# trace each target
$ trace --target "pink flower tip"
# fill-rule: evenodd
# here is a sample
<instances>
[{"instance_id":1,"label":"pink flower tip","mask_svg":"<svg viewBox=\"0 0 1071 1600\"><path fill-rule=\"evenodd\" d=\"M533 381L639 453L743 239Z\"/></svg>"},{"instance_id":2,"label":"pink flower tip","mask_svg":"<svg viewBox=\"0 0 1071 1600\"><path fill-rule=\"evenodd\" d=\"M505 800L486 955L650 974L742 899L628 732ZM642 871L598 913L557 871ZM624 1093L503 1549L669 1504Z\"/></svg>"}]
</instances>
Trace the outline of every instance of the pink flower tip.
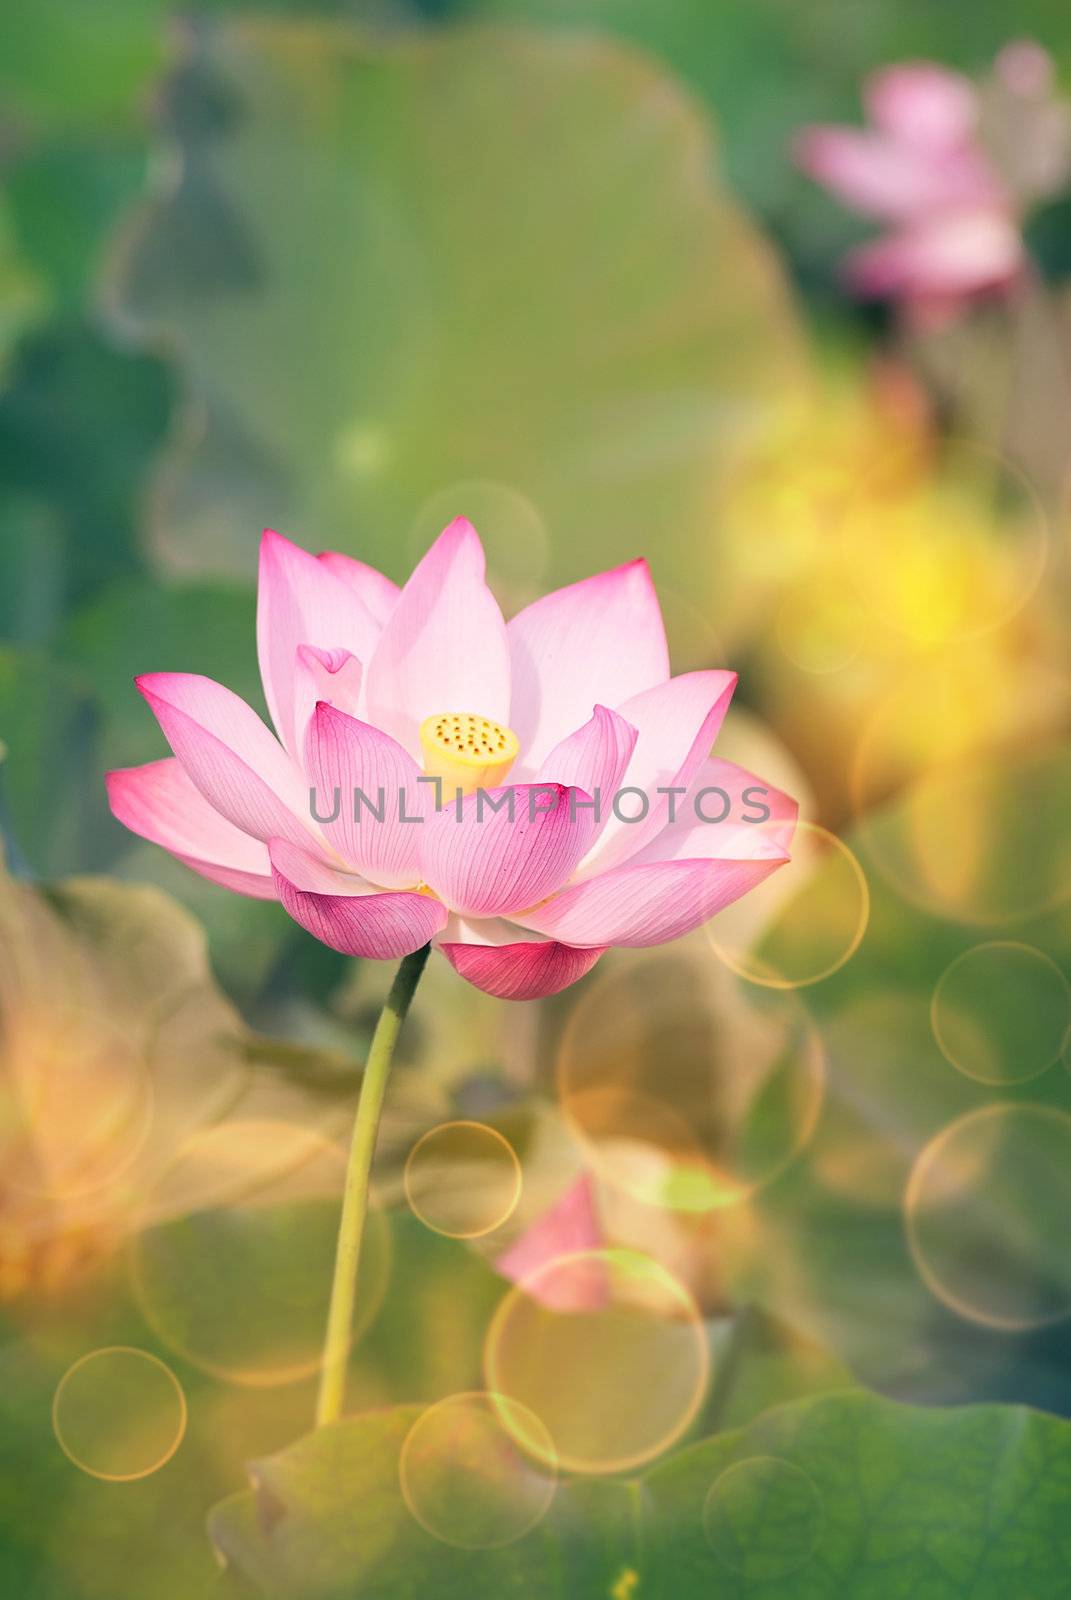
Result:
<instances>
[{"instance_id":1,"label":"pink flower tip","mask_svg":"<svg viewBox=\"0 0 1071 1600\"><path fill-rule=\"evenodd\" d=\"M1054 74L1052 58L1040 44L1030 39L1020 39L1008 43L1000 51L996 59L996 74L1011 92L1024 98L1041 98L1052 89Z\"/></svg>"},{"instance_id":2,"label":"pink flower tip","mask_svg":"<svg viewBox=\"0 0 1071 1600\"><path fill-rule=\"evenodd\" d=\"M598 1250L603 1244L591 1176L585 1172L494 1262L498 1271L552 1311L571 1312L600 1310L608 1301L608 1287L604 1265L586 1253ZM560 1271L553 1270L558 1262L564 1263ZM571 1266L571 1258L580 1258Z\"/></svg>"}]
</instances>

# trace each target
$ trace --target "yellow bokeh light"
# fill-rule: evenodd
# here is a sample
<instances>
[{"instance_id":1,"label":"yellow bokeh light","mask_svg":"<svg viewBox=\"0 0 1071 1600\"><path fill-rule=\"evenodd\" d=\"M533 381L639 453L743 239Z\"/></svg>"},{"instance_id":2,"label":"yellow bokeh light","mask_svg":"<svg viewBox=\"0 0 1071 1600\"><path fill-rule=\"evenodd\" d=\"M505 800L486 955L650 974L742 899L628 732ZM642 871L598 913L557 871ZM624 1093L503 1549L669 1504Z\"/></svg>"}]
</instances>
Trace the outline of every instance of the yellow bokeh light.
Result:
<instances>
[{"instance_id":1,"label":"yellow bokeh light","mask_svg":"<svg viewBox=\"0 0 1071 1600\"><path fill-rule=\"evenodd\" d=\"M485 1372L488 1388L534 1413L555 1444L555 1459L567 1471L604 1475L635 1468L670 1447L687 1428L703 1400L709 1375L709 1350L704 1326L692 1296L666 1268L637 1252L611 1249L579 1252L552 1260L505 1294L492 1321L486 1341ZM503 1413L503 1421L525 1450L544 1460L544 1442L522 1425L524 1413ZM551 1309L568 1303L573 1310Z\"/></svg>"},{"instance_id":2,"label":"yellow bokeh light","mask_svg":"<svg viewBox=\"0 0 1071 1600\"><path fill-rule=\"evenodd\" d=\"M135 1039L97 1012L63 1007L14 1016L5 1044L5 1096L3 1136L9 1148L5 1158L5 1182L26 1195L54 1201L76 1200L98 1193L123 1177L137 1159L149 1135L153 1114L153 1087L143 1051Z\"/></svg>"},{"instance_id":3,"label":"yellow bokeh light","mask_svg":"<svg viewBox=\"0 0 1071 1600\"><path fill-rule=\"evenodd\" d=\"M460 1119L429 1130L414 1144L405 1164L404 1181L407 1200L415 1215L431 1230L453 1238L480 1238L508 1221L521 1196L522 1178L520 1163L509 1141L496 1129L478 1122Z\"/></svg>"},{"instance_id":4,"label":"yellow bokeh light","mask_svg":"<svg viewBox=\"0 0 1071 1600\"><path fill-rule=\"evenodd\" d=\"M68 1458L86 1474L112 1482L130 1482L150 1475L165 1465L179 1448L186 1430L187 1408L184 1392L172 1370L152 1354L132 1347L114 1346L91 1352L70 1366L57 1388L52 1405L52 1424L58 1442Z\"/></svg>"},{"instance_id":5,"label":"yellow bokeh light","mask_svg":"<svg viewBox=\"0 0 1071 1600\"><path fill-rule=\"evenodd\" d=\"M1063 715L1069 699L1067 682L1044 673L984 673L975 662L956 671L907 679L877 711L858 745L852 776L853 801L858 815L858 838L867 858L903 897L929 910L980 926L995 926L1042 913L1071 897L1071 851L1066 828L1066 796L1071 778L1071 747L1053 740L1030 741L1031 730ZM899 788L896 807L881 807L880 800Z\"/></svg>"},{"instance_id":6,"label":"yellow bokeh light","mask_svg":"<svg viewBox=\"0 0 1071 1600\"><path fill-rule=\"evenodd\" d=\"M861 651L865 636L864 621L857 602L842 593L838 574L830 574L793 587L783 599L777 614L776 625L779 643L789 660L806 672L821 675L840 671L854 661Z\"/></svg>"},{"instance_id":7,"label":"yellow bokeh light","mask_svg":"<svg viewBox=\"0 0 1071 1600\"><path fill-rule=\"evenodd\" d=\"M966 442L944 443L940 476L922 477L887 470L861 479L840 523L845 581L871 616L898 634L916 651L979 637L1007 623L1024 606L1039 585L1049 554L1049 529L1040 500L1021 471L988 450Z\"/></svg>"}]
</instances>

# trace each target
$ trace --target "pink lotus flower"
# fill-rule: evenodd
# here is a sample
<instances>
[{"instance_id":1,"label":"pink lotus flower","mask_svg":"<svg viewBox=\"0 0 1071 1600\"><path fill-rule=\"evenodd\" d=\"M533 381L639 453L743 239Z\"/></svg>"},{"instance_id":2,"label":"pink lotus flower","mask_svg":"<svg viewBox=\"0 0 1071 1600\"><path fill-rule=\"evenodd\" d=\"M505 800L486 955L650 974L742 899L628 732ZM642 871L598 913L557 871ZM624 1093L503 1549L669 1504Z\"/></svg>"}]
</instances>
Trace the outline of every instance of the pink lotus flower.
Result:
<instances>
[{"instance_id":1,"label":"pink lotus flower","mask_svg":"<svg viewBox=\"0 0 1071 1600\"><path fill-rule=\"evenodd\" d=\"M637 560L536 600L506 624L485 579L483 550L472 526L460 518L447 527L401 589L365 564L337 553L313 556L269 530L261 546L257 636L264 691L278 738L246 703L219 683L195 674L151 673L136 680L174 752L173 758L108 774L109 800L118 819L210 880L247 895L278 899L299 924L335 950L361 957L398 958L432 941L467 981L496 996L523 999L557 992L585 974L608 947L656 945L692 930L786 861L797 808L789 798L763 786L765 826L747 826L747 801L761 781L731 764L707 759L737 680L729 671L696 671L671 679L661 613L646 564ZM612 798L627 788L630 797L615 815ZM695 800L716 789L727 803Z\"/></svg>"},{"instance_id":2,"label":"pink lotus flower","mask_svg":"<svg viewBox=\"0 0 1071 1600\"><path fill-rule=\"evenodd\" d=\"M801 170L828 188L850 208L891 225L887 234L849 253L844 265L847 283L861 297L890 297L923 312L938 308L954 312L969 296L1006 289L1020 276L1025 258L1014 194L984 148L980 134L982 97L971 80L935 64L923 62L886 68L867 79L863 97L871 125L867 130L821 124L801 130L793 150Z\"/></svg>"},{"instance_id":3,"label":"pink lotus flower","mask_svg":"<svg viewBox=\"0 0 1071 1600\"><path fill-rule=\"evenodd\" d=\"M608 1286L605 1265L594 1255L606 1245L599 1223L592 1177L585 1171L494 1262L497 1271L512 1282L526 1288L531 1297L554 1311L598 1310L608 1303ZM568 1261L567 1269L554 1273L556 1264Z\"/></svg>"}]
</instances>

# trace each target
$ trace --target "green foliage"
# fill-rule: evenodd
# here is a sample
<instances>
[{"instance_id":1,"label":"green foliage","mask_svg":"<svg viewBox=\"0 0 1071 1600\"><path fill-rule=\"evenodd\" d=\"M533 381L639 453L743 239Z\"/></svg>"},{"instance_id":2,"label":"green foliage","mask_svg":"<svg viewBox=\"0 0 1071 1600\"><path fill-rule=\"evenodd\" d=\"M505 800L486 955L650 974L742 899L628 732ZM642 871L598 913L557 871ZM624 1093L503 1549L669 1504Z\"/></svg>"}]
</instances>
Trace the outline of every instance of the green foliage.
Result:
<instances>
[{"instance_id":1,"label":"green foliage","mask_svg":"<svg viewBox=\"0 0 1071 1600\"><path fill-rule=\"evenodd\" d=\"M14 0L7 13L0 87L19 113L38 126L60 125L135 114L139 93L153 70L164 60L163 23L168 11L166 0L93 0L77 7L68 0Z\"/></svg>"},{"instance_id":2,"label":"green foliage","mask_svg":"<svg viewBox=\"0 0 1071 1600\"><path fill-rule=\"evenodd\" d=\"M40 651L0 648L0 718L4 747L0 770L0 820L19 864L62 872L84 863L87 841L94 825L101 827L106 809L97 780L95 756L95 712L84 682Z\"/></svg>"},{"instance_id":3,"label":"green foliage","mask_svg":"<svg viewBox=\"0 0 1071 1600\"><path fill-rule=\"evenodd\" d=\"M230 27L211 39L174 94L173 129L184 156L184 180L151 203L116 270L120 309L143 328L178 338L204 425L173 462L162 509L162 551L171 562L247 573L261 525L274 519L305 541L359 553L399 576L450 516L471 506L491 547L491 565L519 587L541 574L565 580L644 548L662 579L689 590L695 564L709 562L711 510L735 452L779 394L786 400L803 363L789 305L773 259L716 182L708 124L670 79L616 44L469 29L378 46L350 30L262 24ZM218 110L210 127L190 121L211 92Z\"/></svg>"},{"instance_id":4,"label":"green foliage","mask_svg":"<svg viewBox=\"0 0 1071 1600\"><path fill-rule=\"evenodd\" d=\"M1071 1430L1065 1422L1020 1410L977 1406L949 1412L914 1409L859 1392L813 1398L777 1408L746 1427L695 1444L633 1482L560 1483L550 1511L531 1533L506 1548L463 1551L430 1536L412 1517L399 1489L398 1452L419 1411L414 1407L356 1417L307 1437L252 1467L253 1489L217 1507L210 1528L226 1558L265 1595L316 1600L369 1596L515 1594L534 1600L606 1594L631 1571L636 1581L622 1592L678 1600L696 1596L776 1600L788 1592L805 1600L842 1600L845 1595L891 1600L913 1593L935 1600L1001 1600L1011 1593L1055 1598L1066 1592L1066 1562L1071 1551L1064 1507L1071 1484Z\"/></svg>"},{"instance_id":5,"label":"green foliage","mask_svg":"<svg viewBox=\"0 0 1071 1600\"><path fill-rule=\"evenodd\" d=\"M734 1291L802 1322L823 1344L843 1355L866 1380L925 1398L957 1399L984 1393L1066 1401L1071 1395L1061 1373L1060 1336L1041 1307L1071 1303L1062 1225L1044 1209L1057 1176L1048 1177L1043 1144L1013 1135L974 1146L978 1168L966 1191L973 1199L958 1242L944 1245L936 1281L949 1292L943 1300L920 1274L905 1224L906 1189L914 1164L926 1145L959 1119L989 1108L1032 1107L1071 1114L1071 1079L1059 1060L1039 1058L1036 1076L987 1083L956 1067L941 1051L932 1025L934 991L952 961L991 939L1026 945L1066 970L1071 951L1063 835L1056 795L1066 787L1067 752L1057 744L1018 762L1012 753L984 765L979 802L956 817L962 834L984 823L975 872L965 880L963 899L1004 906L1009 916L979 925L968 906L926 898L926 857L917 835L928 815L912 795L871 813L845 836L867 876L872 901L867 931L856 954L833 975L801 992L821 1031L827 1054L826 1096L815 1132L789 1171L756 1199L754 1231L735 1256ZM1029 981L1015 969L988 1035L991 1045L1012 1030L1011 1067L1026 1063L1040 1004L1016 1026L1017 1007L1029 1004ZM822 903L821 870L795 906L789 901L767 933L759 953L775 963ZM955 1284L973 1279L976 1269L991 1285L986 1301L1023 1299L1022 1327L996 1327L984 1311L957 1313ZM835 885L839 866L831 857L824 871Z\"/></svg>"},{"instance_id":6,"label":"green foliage","mask_svg":"<svg viewBox=\"0 0 1071 1600\"><path fill-rule=\"evenodd\" d=\"M62 656L93 685L107 723L106 752L107 765L131 765L166 754L166 747L132 680L145 671L198 671L227 685L265 713L256 660L255 633L255 597L252 589L233 584L201 582L166 588L140 575L115 582L73 617L61 646Z\"/></svg>"},{"instance_id":7,"label":"green foliage","mask_svg":"<svg viewBox=\"0 0 1071 1600\"><path fill-rule=\"evenodd\" d=\"M23 343L0 402L0 578L0 633L11 639L51 644L70 610L110 578L140 566L140 528L147 464L163 439L171 409L171 378L160 360L146 354L117 350L83 321L52 323Z\"/></svg>"},{"instance_id":8,"label":"green foliage","mask_svg":"<svg viewBox=\"0 0 1071 1600\"><path fill-rule=\"evenodd\" d=\"M866 73L894 61L933 58L973 73L985 72L1002 43L1028 35L1045 44L1065 70L1071 67L1071 27L1062 0L1028 0L1017 7L1013 18L998 0L859 0L814 0L804 7L791 0L670 0L654 6L643 0L457 0L455 15L549 25L564 30L597 30L635 42L665 62L715 109L724 135L726 166L736 191L767 215L798 249L828 256L852 226L795 174L789 155L790 139L803 122L859 119L859 83Z\"/></svg>"},{"instance_id":9,"label":"green foliage","mask_svg":"<svg viewBox=\"0 0 1071 1600\"><path fill-rule=\"evenodd\" d=\"M981 1182L941 1265L1046 1315L1005 1328L956 1305L913 1259L904 1191L921 1150L961 1118L1002 1105L1071 1114L1070 1059L1011 1083L979 1083L943 1056L930 1005L948 965L981 940L1008 935L1069 968L1065 756L986 796L983 889L1001 914L973 919L914 891L911 805L871 815L850 838L871 885L871 925L849 965L801 994L828 1051L826 1097L816 1131L785 1173L719 1222L700 1276L751 1309L708 1324L714 1382L683 1448L634 1481L564 1480L534 1531L499 1550L464 1551L426 1534L401 1499L397 1453L421 1406L481 1385L484 1335L504 1287L487 1259L396 1212L382 1226L383 1301L353 1354L349 1422L307 1437L312 1381L257 1384L210 1370L212 1351L268 1363L281 1336L316 1351L338 1186L239 1138L240 1163L183 1167L187 1144L264 1118L335 1136L353 1099L380 981L296 932L279 907L225 894L123 832L106 813L102 772L165 752L131 678L143 670L205 671L261 707L253 631L255 545L263 524L364 557L399 577L452 513L474 516L507 608L550 585L645 552L664 588L677 668L713 658L703 610L736 624L720 511L741 452L804 393L810 365L785 277L829 294L834 256L863 229L793 170L789 141L802 122L858 118L862 75L891 60L928 56L980 73L1008 36L1032 33L1071 71L1071 28L1063 0L943 0L218 0L7 0L0 69L0 818L13 868L46 877L106 867L115 877L0 886L4 1176L0 1202L0 1594L26 1600L352 1600L426 1595L629 1600L1056 1600L1068 1594L1069 1424L1015 1406L918 1411L865 1392L855 1379L926 1401L1009 1398L1071 1409L1065 1331L1046 1314L1071 1303L1060 1184L1054 1211L1020 1209L1059 1142L982 1149ZM525 1166L526 1202L546 1183L524 1072L551 1067L553 1029L465 989L441 962L403 1039L375 1181L383 1203L401 1201L401 1158L429 1122L492 1105ZM76 1016L67 1065L107 1086L119 1032L141 1048L153 1106L150 1132L117 1182L49 1205L18 1184L18 1040ZM189 1433L172 1461L139 1483L99 1483L65 1459L47 1424L56 1385L72 1361L110 1342L136 1344L173 1365L189 1400ZM995 1050L1040 1050L1045 1003L1026 985L984 1041ZM1032 220L1027 243L1049 277L1067 275L1069 208L1058 197ZM1012 432L1043 433L1060 417L1030 346ZM793 1115L790 1097L768 1093L744 1133L758 1166ZM746 690L760 715L800 686L779 655L768 681L749 673ZM202 1524L254 1460L253 1488L221 1504L211 1526L231 1565L217 1574ZM775 967L801 932L789 906L762 948ZM1024 608L1020 649L1050 624ZM1066 482L1066 442L1056 427L1054 482ZM959 827L938 864L956 879ZM1056 313L1039 337L1058 366ZM968 338L951 360L977 378ZM212 971L255 1017L249 1028ZM784 246L784 266L748 214Z\"/></svg>"},{"instance_id":10,"label":"green foliage","mask_svg":"<svg viewBox=\"0 0 1071 1600\"><path fill-rule=\"evenodd\" d=\"M9 354L23 328L41 314L45 303L44 288L20 247L11 223L9 205L0 202L0 378L6 377Z\"/></svg>"}]
</instances>

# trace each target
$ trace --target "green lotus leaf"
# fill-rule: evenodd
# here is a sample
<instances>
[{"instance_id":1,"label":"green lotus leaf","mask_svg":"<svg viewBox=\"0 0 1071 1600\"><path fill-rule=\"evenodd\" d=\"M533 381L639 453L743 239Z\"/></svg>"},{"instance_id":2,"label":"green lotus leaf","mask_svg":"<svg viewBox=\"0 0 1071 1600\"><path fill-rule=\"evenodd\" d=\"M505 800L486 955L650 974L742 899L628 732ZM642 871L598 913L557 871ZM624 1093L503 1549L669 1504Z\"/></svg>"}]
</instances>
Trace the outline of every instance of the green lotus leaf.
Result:
<instances>
[{"instance_id":1,"label":"green lotus leaf","mask_svg":"<svg viewBox=\"0 0 1071 1600\"><path fill-rule=\"evenodd\" d=\"M669 0L654 6L644 0L458 0L455 16L551 26L562 30L599 29L639 45L663 60L712 106L724 130L726 166L737 190L805 250L845 235L845 220L795 173L788 153L791 136L803 122L859 120L859 83L866 73L894 61L928 57L969 72L983 72L1009 37L1006 7L998 0L933 6L926 0L869 0L847 13L838 0L820 0L804 9L789 0ZM1037 38L1064 65L1071 59L1071 38L1060 0L1025 0L1016 13L1017 36Z\"/></svg>"},{"instance_id":2,"label":"green lotus leaf","mask_svg":"<svg viewBox=\"0 0 1071 1600\"><path fill-rule=\"evenodd\" d=\"M402 1494L399 1466L403 1443L421 1413L415 1406L358 1416L319 1431L251 1467L252 1489L218 1506L211 1520L212 1537L233 1570L265 1596L345 1600L359 1596L515 1594L534 1600L583 1595L647 1595L662 1600L780 1600L787 1592L807 1600L842 1600L847 1594L885 1600L917 1593L933 1600L995 1600L1008 1594L1060 1594L1071 1543L1063 1509L1071 1484L1071 1428L1061 1420L1022 1409L979 1406L947 1411L906 1407L860 1391L814 1398L775 1408L749 1425L692 1446L633 1481L560 1481L543 1517L529 1532L499 1548L459 1549L466 1528L464 1483L452 1485L456 1521L431 1534L410 1511L413 1504L432 1525L429 1479L407 1478L408 1498ZM484 1503L507 1519L517 1511L497 1477L483 1482ZM513 1493L532 1492L519 1466Z\"/></svg>"},{"instance_id":3,"label":"green lotus leaf","mask_svg":"<svg viewBox=\"0 0 1071 1600\"><path fill-rule=\"evenodd\" d=\"M166 41L162 25L168 10L164 0L95 0L79 7L68 0L15 0L7 12L0 87L16 111L31 123L45 126L132 114L139 94L152 71L162 63Z\"/></svg>"},{"instance_id":4,"label":"green lotus leaf","mask_svg":"<svg viewBox=\"0 0 1071 1600\"><path fill-rule=\"evenodd\" d=\"M131 228L116 263L113 297L122 316L150 335L174 340L191 394L189 426L165 477L155 530L157 552L173 568L250 573L262 524L278 522L306 544L355 552L401 576L451 514L467 512L488 539L492 571L518 600L545 579L563 581L644 550L662 582L688 592L672 615L695 601L697 572L713 574L712 526L720 487L739 447L790 393L804 366L791 307L775 259L718 183L708 121L675 84L643 59L612 43L468 28L378 44L346 27L239 23L215 31L174 92L172 136L182 154L182 180L158 194ZM195 117L211 91L219 111L207 129Z\"/></svg>"}]
</instances>

